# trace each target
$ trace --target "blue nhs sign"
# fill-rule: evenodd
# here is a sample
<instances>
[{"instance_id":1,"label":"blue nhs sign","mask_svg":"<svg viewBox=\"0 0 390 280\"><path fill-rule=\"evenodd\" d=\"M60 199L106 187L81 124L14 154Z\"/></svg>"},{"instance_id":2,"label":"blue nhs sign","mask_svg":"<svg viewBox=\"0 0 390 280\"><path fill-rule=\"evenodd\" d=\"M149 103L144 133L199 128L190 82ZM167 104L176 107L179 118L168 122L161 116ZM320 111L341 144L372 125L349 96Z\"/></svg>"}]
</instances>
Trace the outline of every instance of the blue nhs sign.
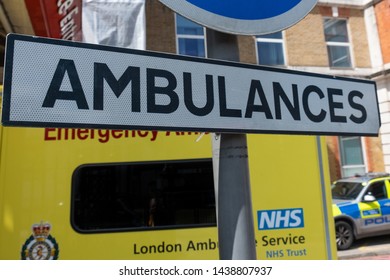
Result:
<instances>
[{"instance_id":1,"label":"blue nhs sign","mask_svg":"<svg viewBox=\"0 0 390 280\"><path fill-rule=\"evenodd\" d=\"M293 228L304 228L304 217L302 208L292 208L290 209L263 210L257 211L258 223L258 229L261 230L282 229Z\"/></svg>"}]
</instances>

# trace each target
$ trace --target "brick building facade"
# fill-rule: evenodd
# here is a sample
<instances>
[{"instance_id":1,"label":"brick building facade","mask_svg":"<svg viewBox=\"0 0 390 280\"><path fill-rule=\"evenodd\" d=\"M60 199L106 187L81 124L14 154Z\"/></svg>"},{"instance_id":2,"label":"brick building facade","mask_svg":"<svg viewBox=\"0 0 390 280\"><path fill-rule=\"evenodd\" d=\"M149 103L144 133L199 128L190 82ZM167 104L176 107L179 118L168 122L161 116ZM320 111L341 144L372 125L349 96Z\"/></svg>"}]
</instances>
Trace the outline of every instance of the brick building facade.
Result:
<instances>
[{"instance_id":1,"label":"brick building facade","mask_svg":"<svg viewBox=\"0 0 390 280\"><path fill-rule=\"evenodd\" d=\"M380 57L377 53L379 49L370 39L376 32L375 16L369 13L368 9L379 11L378 18L383 17L382 21L378 20L378 29L380 34L390 33L384 22L389 16L381 13L390 13L389 9L385 10L381 5L388 5L389 1L337 1L320 1L316 7L299 23L283 31L284 65L275 65L278 67L318 73L368 79L372 77L376 70L382 63ZM357 173L390 171L385 168L381 137L345 137L327 136L329 167L332 180ZM175 16L173 12L155 0L146 0L146 9L147 49L157 51L177 53L176 29ZM346 46L350 59L350 66L331 66L329 58L329 47L324 29L326 19L340 19L347 29L346 42L341 42ZM259 63L257 54L256 37L240 35L238 39L240 62L255 64ZM382 48L390 61L390 48L386 41L382 41ZM390 40L389 35L386 40Z\"/></svg>"},{"instance_id":2,"label":"brick building facade","mask_svg":"<svg viewBox=\"0 0 390 280\"><path fill-rule=\"evenodd\" d=\"M390 173L390 27L390 1L388 0L377 1L373 7L376 17L375 16L376 21L380 50L380 63L374 66L376 72L372 74L372 79L376 81L379 101L379 106L381 113L381 120L382 122L381 131L382 149L384 157L385 170Z\"/></svg>"}]
</instances>

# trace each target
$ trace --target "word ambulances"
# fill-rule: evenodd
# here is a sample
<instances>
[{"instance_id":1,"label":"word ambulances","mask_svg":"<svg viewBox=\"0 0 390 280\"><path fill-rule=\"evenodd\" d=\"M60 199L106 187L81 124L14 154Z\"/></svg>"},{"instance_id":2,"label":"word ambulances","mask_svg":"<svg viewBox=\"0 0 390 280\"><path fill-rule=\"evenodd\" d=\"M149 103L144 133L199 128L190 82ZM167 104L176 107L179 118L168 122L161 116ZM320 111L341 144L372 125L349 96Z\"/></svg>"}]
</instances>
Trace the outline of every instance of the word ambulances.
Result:
<instances>
[{"instance_id":1,"label":"word ambulances","mask_svg":"<svg viewBox=\"0 0 390 280\"><path fill-rule=\"evenodd\" d=\"M4 109L2 113L2 124L9 126L54 127L142 130L243 133L308 134L320 135L329 134L378 135L380 124L375 82L371 81L337 77L270 67L135 50L10 34L7 38L7 55L4 74Z\"/></svg>"}]
</instances>

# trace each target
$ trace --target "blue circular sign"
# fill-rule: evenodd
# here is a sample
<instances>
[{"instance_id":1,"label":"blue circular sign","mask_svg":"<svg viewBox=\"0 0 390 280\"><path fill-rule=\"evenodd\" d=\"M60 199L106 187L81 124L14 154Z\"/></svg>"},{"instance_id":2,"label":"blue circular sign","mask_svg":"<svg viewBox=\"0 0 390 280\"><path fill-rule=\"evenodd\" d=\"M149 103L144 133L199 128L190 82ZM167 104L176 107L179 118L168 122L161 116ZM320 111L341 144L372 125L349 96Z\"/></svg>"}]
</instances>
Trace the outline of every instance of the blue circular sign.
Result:
<instances>
[{"instance_id":1,"label":"blue circular sign","mask_svg":"<svg viewBox=\"0 0 390 280\"><path fill-rule=\"evenodd\" d=\"M236 34L255 35L267 34L282 30L289 27L304 18L316 4L318 0L273 0L269 1L261 0L159 0L164 4L176 12L188 18L193 21L213 29L223 32Z\"/></svg>"}]
</instances>

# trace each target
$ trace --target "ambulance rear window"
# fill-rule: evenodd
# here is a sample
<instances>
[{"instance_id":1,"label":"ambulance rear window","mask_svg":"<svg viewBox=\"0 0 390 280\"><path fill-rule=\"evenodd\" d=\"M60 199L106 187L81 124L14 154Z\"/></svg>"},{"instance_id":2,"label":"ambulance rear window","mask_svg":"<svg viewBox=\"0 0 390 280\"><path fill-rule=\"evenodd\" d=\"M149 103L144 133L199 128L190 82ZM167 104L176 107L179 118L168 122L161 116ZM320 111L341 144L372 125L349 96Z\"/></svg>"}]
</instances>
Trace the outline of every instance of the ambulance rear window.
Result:
<instances>
[{"instance_id":1,"label":"ambulance rear window","mask_svg":"<svg viewBox=\"0 0 390 280\"><path fill-rule=\"evenodd\" d=\"M216 226L216 216L212 164L211 159L206 160L178 161L142 163L84 165L79 167L74 173L72 183L72 209L71 217L72 225L76 231L86 233L114 231L139 230L157 229L183 227Z\"/></svg>"}]
</instances>

